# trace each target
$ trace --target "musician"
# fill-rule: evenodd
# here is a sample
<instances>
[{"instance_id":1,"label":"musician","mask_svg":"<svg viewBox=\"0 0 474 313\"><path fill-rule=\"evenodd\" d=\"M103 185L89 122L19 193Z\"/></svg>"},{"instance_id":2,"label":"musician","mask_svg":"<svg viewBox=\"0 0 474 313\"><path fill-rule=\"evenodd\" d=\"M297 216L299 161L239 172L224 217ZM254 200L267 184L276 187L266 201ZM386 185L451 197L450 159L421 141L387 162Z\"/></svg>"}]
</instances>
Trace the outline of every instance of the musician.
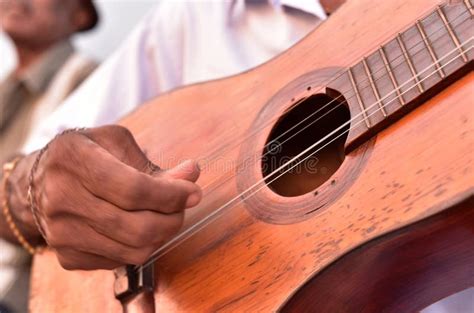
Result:
<instances>
[{"instance_id":1,"label":"musician","mask_svg":"<svg viewBox=\"0 0 474 313\"><path fill-rule=\"evenodd\" d=\"M26 155L17 162L9 163L6 173L9 189L0 196L8 201L14 227L2 220L1 235L13 241L21 240L30 251L45 241L54 248L62 266L67 269L112 269L127 263L140 264L181 227L185 210L198 204L201 199L201 190L195 182L199 176L199 169L195 161L190 160L168 170L161 170L147 159L128 130L118 126L99 126L112 123L141 104L163 92L184 85L230 75L257 66L291 46L313 29L344 1L340 0L314 1L282 0L278 1L237 0L233 1L205 1L163 2L142 21L125 43L52 117L46 120L43 127L24 149ZM24 240L9 230L13 227L18 228ZM65 129L69 129L51 141L51 137ZM29 200L24 191L29 189L32 193ZM95 127L86 129L74 129L74 127Z\"/></svg>"},{"instance_id":2,"label":"musician","mask_svg":"<svg viewBox=\"0 0 474 313\"><path fill-rule=\"evenodd\" d=\"M286 1L281 3L262 1L208 1L164 2L135 29L125 45L106 62L53 115L44 122L43 127L26 146L25 152L35 151L19 159L7 180L9 188L6 193L2 189L2 198L7 199L14 224L31 248L45 241L55 249L62 266L68 269L114 268L125 263L139 264L146 260L149 254L180 228L182 222L184 209L194 206L201 200L201 190L195 182L200 174L195 162L190 160L168 171L161 171L147 159L127 130L116 125L67 132L48 143L62 128L89 127L112 123L139 105L163 92L182 85L229 75L256 66L293 45L326 17L326 12L318 1ZM14 242L19 240L14 234L3 217L1 231L2 236ZM26 191L32 187L32 202L28 199ZM210 38L206 42L198 38ZM29 182L30 173L34 181Z\"/></svg>"},{"instance_id":3,"label":"musician","mask_svg":"<svg viewBox=\"0 0 474 313\"><path fill-rule=\"evenodd\" d=\"M89 75L96 65L92 60L75 52L69 40L74 33L89 31L98 23L98 14L90 0L34 0L30 1L2 0L0 4L0 16L1 28L12 41L17 57L16 67L0 84L0 164L4 163L13 155L17 154L28 137L35 131L40 121L44 119ZM26 251L0 240L0 250L2 254L0 269L0 299L4 298L12 308L19 312L26 311L26 294L29 268Z\"/></svg>"}]
</instances>

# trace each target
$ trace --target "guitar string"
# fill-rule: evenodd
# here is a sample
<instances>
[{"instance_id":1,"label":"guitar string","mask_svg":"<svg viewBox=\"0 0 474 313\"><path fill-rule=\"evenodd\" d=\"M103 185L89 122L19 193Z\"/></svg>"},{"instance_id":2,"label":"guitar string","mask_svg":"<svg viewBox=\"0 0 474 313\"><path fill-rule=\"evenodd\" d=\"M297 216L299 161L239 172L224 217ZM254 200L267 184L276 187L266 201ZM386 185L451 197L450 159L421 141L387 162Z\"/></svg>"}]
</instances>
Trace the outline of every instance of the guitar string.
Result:
<instances>
[{"instance_id":1,"label":"guitar string","mask_svg":"<svg viewBox=\"0 0 474 313\"><path fill-rule=\"evenodd\" d=\"M261 127L248 134L241 140L236 143L229 146L217 149L207 156L199 160L202 161L206 160L209 161L214 159L207 160L213 153L218 159L222 154L222 152L230 151L235 148L241 146L242 143L260 133L262 130L292 111L298 104L307 99L308 98L297 101L292 106L292 107L281 115L269 120L270 121ZM457 27L469 19L469 12L467 10L456 16L453 20L448 22L449 25L455 28ZM307 118L291 128L287 130L287 132L291 131L294 127L296 127L302 122L315 115L329 105L343 97L344 96L340 95L311 114ZM369 83L371 79L367 78L356 85L362 90L371 87ZM337 74L333 77L328 79L324 84L327 85L336 80L346 72L344 70L343 73ZM440 31L445 30L445 25L440 25L434 32L426 37L429 39ZM424 41L420 40L411 48L407 49L409 52L420 45L424 46ZM455 26L454 22L464 15L467 15L468 17ZM373 75L385 69L382 63L380 68L372 72ZM393 62L405 56L401 53L390 62ZM430 9L430 13L423 16L419 19L421 20L433 14L432 9ZM280 138L275 138L263 147L265 149L273 143L271 142L277 140ZM323 91L324 87L323 87L316 90L313 94ZM417 35L412 35L405 40L411 39ZM345 94L352 91L352 89L341 93ZM432 44L443 37L431 41ZM209 185L213 184L219 179L217 179L208 184ZM374 81L376 82L385 76L385 75ZM384 43L386 43L394 39L392 38ZM402 63L398 65L399 67L405 63ZM424 51L422 49L416 53ZM363 87L362 87L364 83L368 83ZM284 133L279 136L285 135Z\"/></svg>"},{"instance_id":2,"label":"guitar string","mask_svg":"<svg viewBox=\"0 0 474 313\"><path fill-rule=\"evenodd\" d=\"M341 98L344 98L344 93L325 104L320 108L313 112L295 125L265 145L262 149L264 152L261 157L256 157L260 152L260 150L236 164L234 168L237 168L243 164L245 164L253 158L256 162L260 161L274 150L267 148L275 143L281 146L286 142L294 137L321 119L335 110L345 103L339 101L329 110L306 125L301 129L298 130L283 141L279 143L277 140L295 128L311 118L313 116ZM236 176L233 175L226 177L224 176L231 171L226 171L217 178L207 183L206 185L202 186L202 190L208 193L213 191L222 186L228 181ZM363 82L369 82L368 78L357 85L359 92L371 87L370 83L361 88ZM396 66L392 66L392 72L406 64L402 62ZM422 49L410 55L414 57L421 53L426 51ZM420 44L424 45L424 41L421 40L408 50L415 48ZM384 78L388 78L388 73L373 81L376 82ZM352 95L346 98L346 102L357 96L353 92ZM459 24L451 26L456 27L469 20L469 17L463 20ZM444 28L444 24L430 35L431 36ZM430 40L431 44L435 44L439 40L444 38L440 37L435 40ZM276 120L281 118L292 110L288 110L282 116L278 116ZM403 56L403 53L392 60L392 62ZM466 11L456 17L456 19L461 16L466 15ZM248 136L247 138L240 142L241 143L254 136ZM386 66L382 66L379 70L384 70ZM352 89L345 93L347 94L351 94ZM220 182L215 186L211 186L215 183ZM373 75L378 72L375 71L371 74ZM224 177L223 181L220 180Z\"/></svg>"},{"instance_id":3,"label":"guitar string","mask_svg":"<svg viewBox=\"0 0 474 313\"><path fill-rule=\"evenodd\" d=\"M249 134L236 144L231 146L230 148L234 148L240 146L242 142L243 142L247 139L252 137L257 134L266 127L270 125L289 112L298 104L305 99L301 99L301 100L293 104L292 108L273 120L269 120L269 123L265 124L259 129L257 129L253 132ZM417 20L422 20L426 18L433 13L433 8L429 8L424 13L420 14L420 18ZM327 85L332 82L338 79L343 73L339 73L329 78L323 84ZM452 21L448 21L448 24L450 24L458 18L468 12L467 10L460 14ZM217 152L227 151L225 149L226 147L216 149L216 153ZM412 24L405 26L404 30L411 28ZM442 26L436 30L433 34L438 31L443 29L443 24ZM393 61L404 55L402 53L396 57ZM389 42L392 38L388 40L384 41L385 40L379 40L385 43ZM424 41L419 41L415 46L423 42ZM369 79L360 82L369 82ZM382 67L378 70L383 70L385 67ZM411 36L407 39L413 38L415 36ZM217 154L218 158L222 153ZM320 91L323 89L321 88L316 91ZM345 93L349 91L349 90L342 92ZM444 7L447 5L443 5L440 7Z\"/></svg>"},{"instance_id":4,"label":"guitar string","mask_svg":"<svg viewBox=\"0 0 474 313\"><path fill-rule=\"evenodd\" d=\"M260 188L245 198L243 197L246 193L259 185L267 179L277 173L282 169L301 157L320 143L327 139L345 125L341 125L338 129L329 134L324 138L317 142L270 174L250 187L249 188L220 207L215 211L205 217L188 229L183 232L155 251L147 262L135 268L137 271L140 267L144 267L152 263L173 249L197 231L201 229L218 217L217 213L223 213L224 208L232 208L230 206L235 200L242 199L238 203L245 201L247 199L263 188L265 185ZM303 162L309 157L320 151L325 146L323 146L281 174L270 182L270 183L277 179L296 166ZM444 65L439 66L443 68L461 56L457 55ZM437 69L420 81L420 83L437 73ZM456 47L436 63L439 63L444 58L457 50ZM353 126L351 128L338 135L335 139L354 128ZM414 85L401 94L404 94L417 86ZM472 37L460 46L464 46L467 42L471 41L474 37ZM463 51L466 53L473 49L472 45L470 48ZM410 78L405 84L413 80L415 78ZM370 116L381 109L378 109L369 115ZM372 107L377 105L379 101L370 106ZM432 68L431 64L427 69ZM357 123L356 125L362 122L363 120ZM330 142L325 145L332 143Z\"/></svg>"},{"instance_id":5,"label":"guitar string","mask_svg":"<svg viewBox=\"0 0 474 313\"><path fill-rule=\"evenodd\" d=\"M226 172L218 178L214 180L202 187L203 191L207 193L213 192L220 187L224 185L224 183L228 181L236 176L235 171L232 171L235 173L226 177L225 176L223 181L221 181L222 176L223 176L228 172ZM322 118L335 110L345 102L339 103L334 106L329 110L291 135L283 141L277 143L281 146L309 127L313 125ZM272 148L264 153L261 157L256 157L260 152L258 151L254 154L244 159L238 163L235 169L237 169L243 164L248 165L252 158L255 160L253 164L256 162L260 161L267 155L272 152ZM218 181L220 183L215 186L211 186ZM347 98L348 101L352 98Z\"/></svg>"},{"instance_id":6,"label":"guitar string","mask_svg":"<svg viewBox=\"0 0 474 313\"><path fill-rule=\"evenodd\" d=\"M294 133L288 138L281 142L276 142L281 145L300 133L308 127L312 125L320 119L342 105L340 102L334 106L327 112L317 118L317 119L305 126L301 129ZM367 88L371 88L373 87L369 84L362 87L362 82L370 82L369 77L357 85L359 92ZM422 40L417 42L414 46L407 50L409 51L419 45L424 45L424 41ZM421 49L420 50L410 55L412 58L418 55L425 50ZM392 73L397 68L405 64L403 62L395 66L392 66ZM388 73L379 78L374 80L374 83L384 78L388 78ZM373 71L372 76L376 73L386 68L382 65L377 71ZM317 114L317 110L316 113L314 112L308 117L297 123L300 124L306 120L312 115ZM291 128L274 140L274 141L278 140L284 134L289 132ZM440 37L430 43L434 44L437 41L443 39L443 37ZM443 28L443 25L435 31L432 35L433 35ZM351 97L347 98L348 100L356 97L355 92ZM403 56L403 53L396 57L393 61L397 60L398 58ZM332 101L333 103L335 99L328 103L323 106L323 108L328 106ZM461 21L458 25L454 26L455 27L461 24L470 18ZM336 99L341 97L344 98L344 96L340 94ZM268 153L271 151L267 151L262 157ZM458 17L462 16L464 14L460 14ZM414 35L412 38L416 36ZM266 146L263 148L267 148ZM429 38L429 36L426 37Z\"/></svg>"},{"instance_id":7,"label":"guitar string","mask_svg":"<svg viewBox=\"0 0 474 313\"><path fill-rule=\"evenodd\" d=\"M281 173L267 184L270 184L291 170L328 145L341 136L348 132L352 129L359 124L363 122L363 120L361 120L352 127L346 130L341 133L336 137L331 139L331 141L318 148L318 150L311 153L306 157L282 173ZM310 152L314 148L320 143L324 142L324 139L323 139L307 149L306 148L306 152ZM426 77L420 81L420 83L424 81L439 71L437 69L430 74ZM449 64L461 56L460 53L459 55L451 59L445 66ZM371 116L382 109L380 108L368 115ZM273 171L271 174L267 175L264 179L274 175L276 171ZM468 53L474 46L472 45L468 49L463 52ZM283 167L287 167L289 163L291 166L292 160L283 165ZM466 43L474 39L472 36L471 38L461 45L462 47ZM245 200L260 190L261 188L256 191L243 200ZM409 89L415 88L417 84L415 84ZM299 155L303 156L305 153L304 151ZM326 139L330 138L331 134L329 134ZM297 157L293 158L294 161L299 158ZM452 51L448 54L450 54L456 50L457 48ZM382 101L377 101L374 105L378 103ZM440 67L444 69L444 66ZM384 108L386 105L383 105Z\"/></svg>"},{"instance_id":8,"label":"guitar string","mask_svg":"<svg viewBox=\"0 0 474 313\"><path fill-rule=\"evenodd\" d=\"M344 92L342 92L340 96L339 96L327 103L323 106L298 123L294 125L276 138L271 141L262 148L267 149L272 143L276 142L283 136L317 113L338 100L342 100L339 98L344 98L343 94L353 91L353 88ZM361 91L367 88L371 87L369 78L363 80L357 84L358 89ZM467 15L467 10L459 15L450 22L450 25L456 28L465 21L469 19L469 17L463 20L458 24L454 26L454 22L463 15ZM416 48L425 45L424 41L420 40L413 46L407 50L410 52ZM372 69L372 76L386 69L382 61L381 66L377 70ZM442 24L438 29L428 36L427 35L428 40L429 38L445 28ZM403 53L399 53L391 62L393 62L399 59L404 57ZM399 66L403 65L405 63L400 63L392 68L392 71ZM337 78L330 80L332 81L336 80L342 75L347 72L345 70L341 75L337 75ZM388 73L377 79L373 81L376 82L380 80L384 77L389 74ZM431 41L432 44L444 37L440 37L435 40ZM414 56L421 52L425 50L420 50L415 53L411 54ZM413 35L406 39L407 41L417 36ZM355 95L355 92L351 97L347 98L349 99ZM317 91L322 91L323 87ZM340 103L334 107L340 106ZM367 83L364 87L363 83ZM277 119L281 119L280 115ZM283 116L288 113L287 111ZM327 87L328 83L325 84ZM293 105L292 109L295 107ZM282 142L277 142L280 144ZM324 113L328 114L329 112ZM302 99L304 100L308 98Z\"/></svg>"},{"instance_id":9,"label":"guitar string","mask_svg":"<svg viewBox=\"0 0 474 313\"><path fill-rule=\"evenodd\" d=\"M164 255L173 249L185 240L217 218L222 213L224 209L232 208L231 204L235 202L236 200L241 199L238 203L240 203L252 196L263 188L264 188L265 184L245 198L244 197L245 194L264 182L275 174L277 174L289 164L291 164L316 147L322 142L328 139L338 131L361 115L362 112L355 117L332 132L322 139L312 145L283 165L226 203L213 212L202 219L191 227L169 241L154 252L148 261L143 264L135 267L136 271L151 264ZM459 49L456 47L434 63L424 69L420 74L422 74L432 67L436 64L439 64L440 68L444 68L460 57L460 53L443 65L439 63ZM325 146L317 148L319 149L313 152L309 155L273 179L270 183L274 181L292 169L300 164L313 155L321 150ZM330 143L345 133L348 132L364 120L362 120L347 130L344 131L326 145ZM437 68L430 74L421 80L420 83L427 79L438 72ZM462 48L474 38L474 37L471 37L459 46ZM377 101L367 108L368 109L374 107L383 101L382 100ZM415 79L415 76L401 85L398 89L402 87ZM401 94L404 94L417 86L415 84ZM464 53L468 53L474 46L471 45L468 49L464 49ZM370 116L381 110L381 107L370 114ZM381 106L386 107L388 103Z\"/></svg>"},{"instance_id":10,"label":"guitar string","mask_svg":"<svg viewBox=\"0 0 474 313\"><path fill-rule=\"evenodd\" d=\"M299 123L285 132L288 132L295 128L298 125L309 119L311 117L316 114L320 111L339 99L342 95L334 99L317 110L301 121ZM216 179L213 180L206 185L201 188L204 190L209 191L205 189L212 187L211 186L220 180L222 176L229 172L225 172ZM265 125L260 129L259 129L247 136L241 141L234 147L237 147L246 140L252 137L256 133L264 128L269 125ZM369 81L367 78L358 84L358 89L362 91L363 90L372 86L368 85L368 84L362 88L360 87L364 84L361 84ZM442 26L428 36L428 40L432 36L439 32L439 31L444 29L444 25L440 25ZM316 119L313 123L320 119L330 112L335 109L342 104L338 103L333 109ZM419 45L424 45L424 41L422 39L407 51L415 48ZM275 138L264 146L263 149L264 149L280 138ZM453 19L452 23L460 17L466 15L467 11L460 14L454 19ZM462 20L458 25L450 24L454 27L457 27L469 19L469 18ZM219 184L213 187L210 191L217 189L224 184ZM250 157L241 161L237 166L241 165L243 163L248 161L251 157ZM438 40L443 39L443 36L434 40L429 41L433 44ZM404 65L406 63L401 63L396 66L392 68L392 72L399 66ZM279 119L283 116L291 111L294 107L286 112L282 116L278 116L275 120ZM392 62L396 60L400 57L404 57L402 53L392 60ZM380 70L384 70L386 68L383 66L377 70L372 73L374 74ZM376 82L381 79L388 75L388 73L374 81ZM234 176L231 176L224 179L223 183L224 183ZM411 56L414 56L421 52L425 50L420 50L415 53ZM260 158L262 158L272 150L270 149ZM354 93L352 96L346 99L350 99L356 95ZM278 137L282 137L285 133L284 133ZM293 105L296 106L300 101ZM336 79L341 75L337 75ZM306 126L309 127L312 123ZM301 130L302 132L306 127ZM205 159L204 157L201 161ZM409 38L413 38L413 36Z\"/></svg>"}]
</instances>

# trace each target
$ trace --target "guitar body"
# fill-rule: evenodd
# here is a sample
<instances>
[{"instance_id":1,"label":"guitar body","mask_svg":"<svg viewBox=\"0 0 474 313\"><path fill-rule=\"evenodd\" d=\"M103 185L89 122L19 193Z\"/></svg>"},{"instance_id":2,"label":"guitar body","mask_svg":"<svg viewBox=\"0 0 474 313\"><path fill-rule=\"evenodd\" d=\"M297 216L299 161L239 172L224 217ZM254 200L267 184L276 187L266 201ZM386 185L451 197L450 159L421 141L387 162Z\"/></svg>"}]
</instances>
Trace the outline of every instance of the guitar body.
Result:
<instances>
[{"instance_id":1,"label":"guitar body","mask_svg":"<svg viewBox=\"0 0 474 313\"><path fill-rule=\"evenodd\" d=\"M347 312L414 312L454 293L474 285L474 120L474 75L472 71L462 75L406 115L348 151L341 165L317 187L296 196L284 196L285 185L271 188L266 184L253 195L235 202L204 227L155 261L154 305L142 303L129 310L165 312ZM188 229L263 178L260 161L240 165L247 156L261 153L278 118L300 98L308 97L341 68L346 68L438 4L437 0L389 0L385 1L353 0L346 3L326 22L288 51L258 68L230 78L195 85L168 93L145 105L121 121L134 135L149 157L162 167L170 167L185 159L206 159L199 184L204 187L204 201L187 214L184 229ZM34 257L30 307L33 312L121 312L121 303L114 298L114 274L108 271L65 271L59 265L53 252L46 251ZM311 90L297 84L300 78L311 81ZM216 167L216 155L223 162ZM223 167L224 163L238 166Z\"/></svg>"}]
</instances>

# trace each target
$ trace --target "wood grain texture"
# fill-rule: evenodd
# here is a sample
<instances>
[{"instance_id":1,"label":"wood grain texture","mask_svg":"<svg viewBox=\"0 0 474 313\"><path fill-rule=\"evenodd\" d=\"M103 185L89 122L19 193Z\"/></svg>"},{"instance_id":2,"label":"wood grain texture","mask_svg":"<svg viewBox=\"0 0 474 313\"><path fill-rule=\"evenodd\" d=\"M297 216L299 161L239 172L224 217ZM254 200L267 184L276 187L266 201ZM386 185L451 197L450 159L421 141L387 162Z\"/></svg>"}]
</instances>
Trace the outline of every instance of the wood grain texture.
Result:
<instances>
[{"instance_id":1,"label":"wood grain texture","mask_svg":"<svg viewBox=\"0 0 474 313\"><path fill-rule=\"evenodd\" d=\"M375 312L417 312L448 295L461 291L474 285L474 250L465 247L474 247L474 195L451 208L417 223L413 224L371 241L345 255L316 275L298 290L283 307L281 312Z\"/></svg>"},{"instance_id":2,"label":"wood grain texture","mask_svg":"<svg viewBox=\"0 0 474 313\"><path fill-rule=\"evenodd\" d=\"M474 74L470 73L378 135L367 163L351 186L333 203L304 221L294 224L278 225L262 222L249 213L247 204L243 202L229 209L213 223L156 262L157 278L155 304L157 312L272 312L277 310L309 279L346 253L373 239L441 212L457 202L473 194L474 108L472 104L474 80ZM432 0L407 1L403 0L378 1L352 0L345 5L315 31L287 52L256 69L231 78L193 86L168 93L139 109L121 122L133 132L139 143L156 163L168 168L187 158L209 159L212 155L219 155L219 162L239 164L241 142L257 115L276 93L295 79L318 68L348 67L404 27L412 23L424 12L430 11L440 1ZM35 312L120 312L120 304L113 298L113 274L105 271L89 272L68 272L61 269L50 251L35 257L33 272L31 308ZM234 176L235 167L204 166L200 184L214 188L205 190L203 202L187 214L184 230L239 193ZM259 192L276 204L295 205L300 197L285 198L277 195L266 187ZM264 142L273 125L269 123L261 132L259 141ZM288 106L294 96L288 93ZM348 154L347 159L356 158L356 154ZM306 91L307 95L317 92L313 89ZM228 181L221 187L216 181ZM213 158L204 165L215 164Z\"/></svg>"}]
</instances>

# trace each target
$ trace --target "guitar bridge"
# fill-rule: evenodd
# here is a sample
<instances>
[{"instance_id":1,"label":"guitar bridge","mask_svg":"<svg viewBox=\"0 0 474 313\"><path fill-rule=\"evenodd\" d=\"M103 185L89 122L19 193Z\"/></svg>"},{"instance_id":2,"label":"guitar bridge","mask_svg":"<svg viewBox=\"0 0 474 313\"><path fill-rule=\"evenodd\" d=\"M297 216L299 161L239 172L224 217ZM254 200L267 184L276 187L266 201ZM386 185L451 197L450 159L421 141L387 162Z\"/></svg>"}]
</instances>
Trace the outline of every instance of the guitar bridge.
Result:
<instances>
[{"instance_id":1,"label":"guitar bridge","mask_svg":"<svg viewBox=\"0 0 474 313\"><path fill-rule=\"evenodd\" d=\"M114 289L115 297L123 303L127 301L134 296L143 292L153 292L154 288L154 267L152 263L146 266L142 266L137 269L135 265L127 265L114 270L115 280Z\"/></svg>"}]
</instances>

